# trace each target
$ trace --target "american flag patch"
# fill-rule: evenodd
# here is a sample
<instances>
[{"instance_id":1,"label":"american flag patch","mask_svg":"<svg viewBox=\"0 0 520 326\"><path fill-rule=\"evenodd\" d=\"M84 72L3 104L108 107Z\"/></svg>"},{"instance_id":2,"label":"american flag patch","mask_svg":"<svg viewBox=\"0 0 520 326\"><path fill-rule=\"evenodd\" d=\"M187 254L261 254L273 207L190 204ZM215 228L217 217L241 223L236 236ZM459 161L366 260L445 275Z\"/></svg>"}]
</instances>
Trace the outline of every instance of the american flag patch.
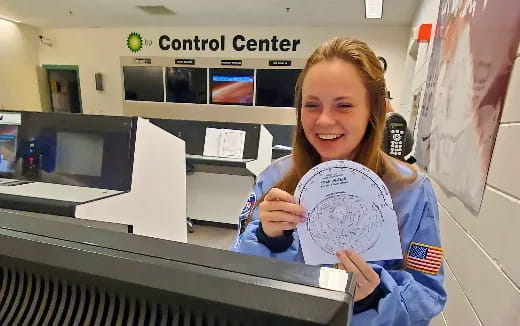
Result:
<instances>
[{"instance_id":1,"label":"american flag patch","mask_svg":"<svg viewBox=\"0 0 520 326\"><path fill-rule=\"evenodd\" d=\"M440 270L442 263L442 248L427 245L415 242L412 242L410 245L407 257L407 268L419 271L430 274L438 274Z\"/></svg>"}]
</instances>

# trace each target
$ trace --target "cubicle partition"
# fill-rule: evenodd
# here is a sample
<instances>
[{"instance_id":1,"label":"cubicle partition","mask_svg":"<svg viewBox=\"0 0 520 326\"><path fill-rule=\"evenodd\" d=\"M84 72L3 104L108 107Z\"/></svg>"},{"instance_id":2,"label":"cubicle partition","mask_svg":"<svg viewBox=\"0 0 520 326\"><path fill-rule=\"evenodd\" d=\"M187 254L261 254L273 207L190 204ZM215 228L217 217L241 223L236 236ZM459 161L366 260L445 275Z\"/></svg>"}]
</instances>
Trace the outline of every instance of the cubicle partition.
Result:
<instances>
[{"instance_id":1,"label":"cubicle partition","mask_svg":"<svg viewBox=\"0 0 520 326\"><path fill-rule=\"evenodd\" d=\"M0 208L80 218L127 225L137 234L185 242L187 238L185 222L186 218L186 195L185 152L184 141L141 118L34 112L10 113L0 113Z\"/></svg>"},{"instance_id":2,"label":"cubicle partition","mask_svg":"<svg viewBox=\"0 0 520 326\"><path fill-rule=\"evenodd\" d=\"M237 224L237 219L258 176L271 163L272 136L262 124L238 123L233 123L210 121L175 120L163 119L151 119L152 123L158 126L185 141L186 147L187 184L186 188L187 198L187 216L193 219L233 225ZM238 158L221 157L204 155L204 147L208 128L244 131L245 135L244 146L242 156Z\"/></svg>"},{"instance_id":3,"label":"cubicle partition","mask_svg":"<svg viewBox=\"0 0 520 326\"><path fill-rule=\"evenodd\" d=\"M268 124L264 125L267 129L273 136L273 141L272 158L277 159L292 153L292 142L294 133L296 126L292 125Z\"/></svg>"}]
</instances>

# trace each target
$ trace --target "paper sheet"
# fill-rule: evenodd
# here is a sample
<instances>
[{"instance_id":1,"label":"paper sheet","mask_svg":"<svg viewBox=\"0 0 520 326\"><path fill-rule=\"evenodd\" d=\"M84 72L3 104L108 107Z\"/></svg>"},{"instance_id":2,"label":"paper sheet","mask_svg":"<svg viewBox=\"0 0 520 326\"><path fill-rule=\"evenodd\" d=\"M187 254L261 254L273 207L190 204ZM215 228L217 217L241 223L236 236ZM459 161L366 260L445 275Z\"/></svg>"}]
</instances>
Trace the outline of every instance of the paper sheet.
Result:
<instances>
[{"instance_id":1,"label":"paper sheet","mask_svg":"<svg viewBox=\"0 0 520 326\"><path fill-rule=\"evenodd\" d=\"M245 142L246 131L241 130L223 129L207 128L205 138L203 156L218 157L236 158L240 159L243 158L243 153Z\"/></svg>"},{"instance_id":2,"label":"paper sheet","mask_svg":"<svg viewBox=\"0 0 520 326\"><path fill-rule=\"evenodd\" d=\"M221 138L219 148L218 156L220 157L243 158L243 154L246 132L242 130L237 130L221 129Z\"/></svg>"},{"instance_id":3,"label":"paper sheet","mask_svg":"<svg viewBox=\"0 0 520 326\"><path fill-rule=\"evenodd\" d=\"M204 145L203 155L206 156L216 157L218 156L219 148L221 137L221 131L220 129L210 128L206 128L205 140Z\"/></svg>"},{"instance_id":4,"label":"paper sheet","mask_svg":"<svg viewBox=\"0 0 520 326\"><path fill-rule=\"evenodd\" d=\"M306 223L296 225L304 257L305 263L312 265L333 264L340 262L334 253L339 249L354 249L367 261L402 259L402 252L396 214L393 208L393 204L388 189L381 179L374 172L356 162L346 161L329 161L316 166L303 176L296 189L295 194L297 202L303 206L308 214Z\"/></svg>"}]
</instances>

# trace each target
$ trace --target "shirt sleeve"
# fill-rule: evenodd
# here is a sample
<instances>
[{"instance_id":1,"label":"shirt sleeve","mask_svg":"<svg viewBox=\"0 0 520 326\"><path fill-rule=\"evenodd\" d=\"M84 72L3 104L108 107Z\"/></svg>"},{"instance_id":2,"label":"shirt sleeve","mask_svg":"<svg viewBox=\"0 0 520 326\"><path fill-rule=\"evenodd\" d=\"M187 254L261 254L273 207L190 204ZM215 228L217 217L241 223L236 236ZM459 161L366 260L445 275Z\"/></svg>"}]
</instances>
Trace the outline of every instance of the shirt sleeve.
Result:
<instances>
[{"instance_id":1,"label":"shirt sleeve","mask_svg":"<svg viewBox=\"0 0 520 326\"><path fill-rule=\"evenodd\" d=\"M272 252L267 246L260 242L257 235L260 222L259 220L254 220L248 224L244 232L240 236L232 250L234 251L252 255L277 259L294 262L299 261L299 242L296 236L294 237L290 246L285 250L281 252Z\"/></svg>"},{"instance_id":2,"label":"shirt sleeve","mask_svg":"<svg viewBox=\"0 0 520 326\"><path fill-rule=\"evenodd\" d=\"M422 195L424 199L422 210L414 213L421 215L416 231L407 247L405 263L402 270L387 270L376 264L372 264L373 269L379 274L381 295L377 309L371 309L355 315L353 325L396 326L429 325L429 321L443 310L447 297L443 286L444 270L442 266L442 251L441 246L437 202L430 183L427 179L423 184Z\"/></svg>"}]
</instances>

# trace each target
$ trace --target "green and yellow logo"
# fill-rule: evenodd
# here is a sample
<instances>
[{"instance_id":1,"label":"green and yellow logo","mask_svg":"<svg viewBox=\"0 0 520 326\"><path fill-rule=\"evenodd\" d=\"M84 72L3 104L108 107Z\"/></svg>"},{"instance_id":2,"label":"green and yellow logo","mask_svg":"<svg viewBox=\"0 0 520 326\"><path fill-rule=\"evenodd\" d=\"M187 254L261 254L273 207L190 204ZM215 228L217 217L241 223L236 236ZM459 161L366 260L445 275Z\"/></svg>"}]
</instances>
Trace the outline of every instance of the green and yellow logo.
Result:
<instances>
[{"instance_id":1,"label":"green and yellow logo","mask_svg":"<svg viewBox=\"0 0 520 326\"><path fill-rule=\"evenodd\" d=\"M141 50L143 45L143 41L141 35L138 33L133 32L131 33L130 33L127 39L127 45L130 50L135 53Z\"/></svg>"}]
</instances>

